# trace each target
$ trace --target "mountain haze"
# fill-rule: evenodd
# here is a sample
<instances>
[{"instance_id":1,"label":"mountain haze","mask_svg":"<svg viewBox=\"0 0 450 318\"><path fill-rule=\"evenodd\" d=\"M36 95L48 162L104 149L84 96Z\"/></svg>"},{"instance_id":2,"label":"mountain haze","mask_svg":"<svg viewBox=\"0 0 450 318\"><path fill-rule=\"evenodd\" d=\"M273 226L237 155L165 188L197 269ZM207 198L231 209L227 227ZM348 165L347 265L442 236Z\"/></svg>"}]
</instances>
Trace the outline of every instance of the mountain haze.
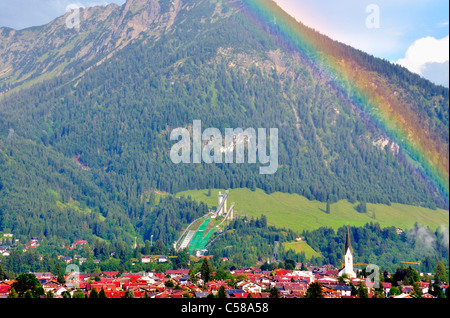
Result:
<instances>
[{"instance_id":1,"label":"mountain haze","mask_svg":"<svg viewBox=\"0 0 450 318\"><path fill-rule=\"evenodd\" d=\"M248 12L245 0L129 0L123 5L87 8L80 11L80 28L67 29L66 22L70 12L46 25L22 30L0 28L0 230L11 228L17 235L74 238L92 235L106 239L120 237L129 242L137 235L146 241L152 234L170 244L184 227L207 208L184 199L166 199L156 208L152 201L154 191L178 192L191 189L222 188L260 188L269 193L276 191L294 193L321 201L347 199L351 202L398 203L448 209L448 193L433 184L415 169L415 164L395 141L369 119L342 90L336 88L329 76L316 67L307 55L291 46L277 31L261 23ZM438 160L448 166L448 89L435 85L404 69L334 41L297 22L298 26L321 43L322 53L347 63L357 71L370 73L377 80L371 84L385 87L394 92L402 111L413 113L421 130L439 146ZM171 147L170 130L179 127L191 128L195 119L201 119L202 127L233 128L279 128L279 169L275 175L259 175L258 164L173 164L169 157ZM178 223L169 221L181 210Z\"/></svg>"}]
</instances>

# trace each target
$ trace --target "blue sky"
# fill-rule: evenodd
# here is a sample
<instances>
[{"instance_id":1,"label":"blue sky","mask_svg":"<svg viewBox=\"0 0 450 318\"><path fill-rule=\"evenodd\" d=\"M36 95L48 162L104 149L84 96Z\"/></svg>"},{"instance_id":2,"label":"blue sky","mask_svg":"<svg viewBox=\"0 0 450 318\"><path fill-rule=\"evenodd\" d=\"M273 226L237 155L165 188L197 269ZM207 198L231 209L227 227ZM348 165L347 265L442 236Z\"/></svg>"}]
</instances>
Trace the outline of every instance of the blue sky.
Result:
<instances>
[{"instance_id":1,"label":"blue sky","mask_svg":"<svg viewBox=\"0 0 450 318\"><path fill-rule=\"evenodd\" d=\"M298 20L326 35L376 56L401 64L411 70L436 82L443 81L444 85L448 86L448 66L449 0L290 0L275 0L281 7ZM66 7L70 4L75 4L86 7L94 5L104 5L110 3L124 4L125 0L0 0L0 25L20 29L31 26L46 24L55 18L65 13ZM378 8L379 24L374 28L367 27L366 20L373 17L376 12L366 10L370 5L374 5Z\"/></svg>"},{"instance_id":2,"label":"blue sky","mask_svg":"<svg viewBox=\"0 0 450 318\"><path fill-rule=\"evenodd\" d=\"M97 5L105 5L112 3L123 4L126 0L0 0L0 27L7 26L16 29L22 29L28 27L46 24L58 17L65 14L67 6L72 4L82 7L89 7Z\"/></svg>"},{"instance_id":3,"label":"blue sky","mask_svg":"<svg viewBox=\"0 0 450 318\"><path fill-rule=\"evenodd\" d=\"M373 54L391 60L396 60L403 57L408 47L416 40L427 36L431 36L439 39L449 35L449 4L448 0L320 0L314 1L306 0L275 0L279 5L300 21L336 39ZM367 28L366 21L371 12L367 13L365 8L373 3L379 7L380 24L378 28Z\"/></svg>"},{"instance_id":4,"label":"blue sky","mask_svg":"<svg viewBox=\"0 0 450 318\"><path fill-rule=\"evenodd\" d=\"M334 39L352 46L374 55L402 65L436 83L442 84L448 87L449 62L449 0L443 0L293 0L275 0L284 10L303 23ZM374 27L368 27L366 21L372 18L376 11L368 10L372 4L376 6L379 19L379 24Z\"/></svg>"}]
</instances>

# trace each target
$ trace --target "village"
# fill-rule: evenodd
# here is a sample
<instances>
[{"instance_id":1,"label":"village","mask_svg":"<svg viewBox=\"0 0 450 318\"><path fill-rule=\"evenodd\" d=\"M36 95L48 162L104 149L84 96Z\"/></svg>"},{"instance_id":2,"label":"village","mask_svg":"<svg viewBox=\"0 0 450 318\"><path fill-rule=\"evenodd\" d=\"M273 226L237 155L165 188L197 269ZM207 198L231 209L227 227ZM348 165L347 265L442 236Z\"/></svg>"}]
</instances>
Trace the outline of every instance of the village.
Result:
<instances>
[{"instance_id":1,"label":"village","mask_svg":"<svg viewBox=\"0 0 450 318\"><path fill-rule=\"evenodd\" d=\"M210 265L212 256L200 253L194 264L190 264L190 269L174 269L142 271L136 273L113 271L103 271L92 273L83 273L78 270L83 259L59 256L66 263L65 276L44 272L23 273L18 276L28 275L26 279L33 279L41 288L39 293L29 297L52 298L436 298L447 294L448 282L439 281L436 285L432 273L419 273L410 266L404 270L412 272L416 275L416 280L395 281L393 274L380 270L375 264L362 268L353 263L353 251L348 230L345 245L346 252L343 267L339 269L332 265L317 266L298 263L292 264L291 269L272 267L266 262L262 266L214 270ZM28 297L23 289L21 296L16 289L19 283L17 278L0 280L0 298ZM142 255L139 261L143 263L171 264L171 257L163 255ZM84 240L76 240L68 249L77 249L88 243ZM26 248L35 248L40 243L34 238ZM440 287L438 293L432 291L436 286ZM223 257L222 262L228 261ZM196 265L197 270L191 265Z\"/></svg>"},{"instance_id":2,"label":"village","mask_svg":"<svg viewBox=\"0 0 450 318\"><path fill-rule=\"evenodd\" d=\"M230 298L305 298L309 287L314 283L320 284L324 298L360 298L354 294L354 289L362 284L367 288L367 298L373 298L377 290L381 290L382 296L377 298L417 298L414 286L403 285L401 281L397 283L402 293L391 293L392 283L388 282L380 282L378 287L362 277L348 278L338 277L340 271L329 265L320 267L311 266L306 270L297 270L275 269L271 271L264 271L257 267L251 267L227 271L232 279L214 280L215 273L211 273L212 280L207 281L203 280L201 271L194 274L188 269L168 270L162 273L153 272L127 273L112 272L90 273L70 273L64 277L66 282L59 282L56 276L51 273L32 273L41 284L45 294L41 298L154 298L196 298L219 297L221 288L223 297ZM0 298L10 298L13 287L16 280L5 280L0 282ZM428 292L429 282L419 281L421 298L436 298ZM441 289L445 292L449 284L442 284ZM297 269L303 265L297 264Z\"/></svg>"}]
</instances>

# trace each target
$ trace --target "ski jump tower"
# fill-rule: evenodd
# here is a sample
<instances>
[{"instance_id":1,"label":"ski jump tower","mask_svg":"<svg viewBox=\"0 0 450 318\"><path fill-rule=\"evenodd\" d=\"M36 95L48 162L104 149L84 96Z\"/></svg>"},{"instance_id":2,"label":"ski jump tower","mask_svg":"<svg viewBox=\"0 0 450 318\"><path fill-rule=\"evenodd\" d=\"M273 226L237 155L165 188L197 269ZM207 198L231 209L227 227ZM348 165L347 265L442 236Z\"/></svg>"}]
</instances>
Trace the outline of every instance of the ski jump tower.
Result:
<instances>
[{"instance_id":1,"label":"ski jump tower","mask_svg":"<svg viewBox=\"0 0 450 318\"><path fill-rule=\"evenodd\" d=\"M214 214L214 217L221 216L219 215L224 215L225 219L229 219L229 220L233 219L234 215L234 209L235 203L232 203L230 208L228 211L227 208L228 190L223 194L219 191L218 198L218 207Z\"/></svg>"},{"instance_id":2,"label":"ski jump tower","mask_svg":"<svg viewBox=\"0 0 450 318\"><path fill-rule=\"evenodd\" d=\"M223 214L226 214L227 210L227 203L228 191L227 191L223 194L220 192L219 191L218 198L218 207L217 216L219 216Z\"/></svg>"}]
</instances>

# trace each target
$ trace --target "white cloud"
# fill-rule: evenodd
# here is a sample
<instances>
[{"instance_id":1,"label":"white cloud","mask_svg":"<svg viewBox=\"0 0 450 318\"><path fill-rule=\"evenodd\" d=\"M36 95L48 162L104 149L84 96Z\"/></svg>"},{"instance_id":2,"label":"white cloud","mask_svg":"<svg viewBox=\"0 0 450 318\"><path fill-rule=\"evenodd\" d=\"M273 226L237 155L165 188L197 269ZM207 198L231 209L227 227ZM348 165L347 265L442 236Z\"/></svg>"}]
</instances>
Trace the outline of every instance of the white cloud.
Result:
<instances>
[{"instance_id":1,"label":"white cloud","mask_svg":"<svg viewBox=\"0 0 450 318\"><path fill-rule=\"evenodd\" d=\"M405 67L411 71L420 75L421 75L429 63L444 63L449 61L449 35L441 39L437 39L429 36L416 40L408 49L404 58L398 60L397 63Z\"/></svg>"}]
</instances>

